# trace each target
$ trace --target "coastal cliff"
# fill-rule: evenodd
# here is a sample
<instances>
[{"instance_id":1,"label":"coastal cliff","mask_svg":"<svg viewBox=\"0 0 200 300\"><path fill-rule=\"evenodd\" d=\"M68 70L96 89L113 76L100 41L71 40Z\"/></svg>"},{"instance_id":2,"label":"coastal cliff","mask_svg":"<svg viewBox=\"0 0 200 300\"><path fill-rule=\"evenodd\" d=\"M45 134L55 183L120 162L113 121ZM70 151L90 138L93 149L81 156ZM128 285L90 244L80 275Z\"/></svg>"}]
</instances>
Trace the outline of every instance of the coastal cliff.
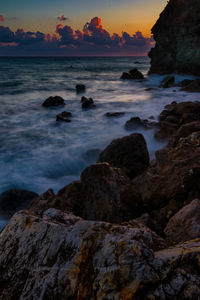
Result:
<instances>
[{"instance_id":1,"label":"coastal cliff","mask_svg":"<svg viewBox=\"0 0 200 300\"><path fill-rule=\"evenodd\" d=\"M200 75L200 4L199 0L170 0L152 29L152 33L156 43L155 48L151 49L149 56L151 59L151 64L150 73L167 74L175 72L189 74Z\"/></svg>"}]
</instances>

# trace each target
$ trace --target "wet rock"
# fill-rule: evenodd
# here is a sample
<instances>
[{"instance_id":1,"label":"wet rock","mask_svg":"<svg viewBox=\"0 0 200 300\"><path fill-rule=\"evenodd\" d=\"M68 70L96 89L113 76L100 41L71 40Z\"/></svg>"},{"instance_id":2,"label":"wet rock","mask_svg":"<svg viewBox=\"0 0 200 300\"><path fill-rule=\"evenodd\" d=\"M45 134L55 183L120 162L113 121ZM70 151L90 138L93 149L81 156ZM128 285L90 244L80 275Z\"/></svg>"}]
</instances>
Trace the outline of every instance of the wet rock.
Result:
<instances>
[{"instance_id":1,"label":"wet rock","mask_svg":"<svg viewBox=\"0 0 200 300\"><path fill-rule=\"evenodd\" d=\"M62 299L66 298L77 299L89 299L93 300L108 299L159 299L163 300L168 298L189 300L197 299L200 294L200 281L198 261L200 257L200 239L193 240L170 248L160 249L160 245L164 245L163 240L141 223L133 221L123 225L117 225L103 222L91 221L86 221L69 213L65 213L54 209L49 209L39 216L26 211L22 211L16 214L0 235L0 251L1 271L0 275L1 297L8 300L15 299Z\"/></svg>"},{"instance_id":2,"label":"wet rock","mask_svg":"<svg viewBox=\"0 0 200 300\"><path fill-rule=\"evenodd\" d=\"M125 114L124 112L108 112L104 115L107 117L117 117L121 116Z\"/></svg>"},{"instance_id":3,"label":"wet rock","mask_svg":"<svg viewBox=\"0 0 200 300\"><path fill-rule=\"evenodd\" d=\"M172 242L176 243L193 239L198 238L200 237L200 200L196 199L192 201L192 202L185 206L172 217L169 221L164 231L168 239Z\"/></svg>"},{"instance_id":4,"label":"wet rock","mask_svg":"<svg viewBox=\"0 0 200 300\"><path fill-rule=\"evenodd\" d=\"M139 128L150 129L156 126L157 126L157 122L153 121L150 121L146 119L143 120L138 117L133 117L125 123L125 128L128 130L133 130Z\"/></svg>"},{"instance_id":5,"label":"wet rock","mask_svg":"<svg viewBox=\"0 0 200 300\"><path fill-rule=\"evenodd\" d=\"M175 82L175 77L173 76L168 76L164 78L161 83L159 87L164 88L168 88L173 86Z\"/></svg>"},{"instance_id":6,"label":"wet rock","mask_svg":"<svg viewBox=\"0 0 200 300\"><path fill-rule=\"evenodd\" d=\"M56 116L56 121L70 122L72 121L68 118L72 117L72 116L71 112L64 111Z\"/></svg>"},{"instance_id":7,"label":"wet rock","mask_svg":"<svg viewBox=\"0 0 200 300\"><path fill-rule=\"evenodd\" d=\"M62 106L65 105L64 99L62 97L58 96L51 96L45 100L42 105L42 106L47 107L56 107L62 105Z\"/></svg>"},{"instance_id":8,"label":"wet rock","mask_svg":"<svg viewBox=\"0 0 200 300\"><path fill-rule=\"evenodd\" d=\"M16 189L12 189L2 193L0 196L0 208L1 214L6 215L4 216L10 217L17 211L21 209L27 208L30 203L34 197L35 198L38 197L38 194L30 191Z\"/></svg>"},{"instance_id":9,"label":"wet rock","mask_svg":"<svg viewBox=\"0 0 200 300\"><path fill-rule=\"evenodd\" d=\"M92 149L90 149L86 151L83 155L84 160L88 162L88 163L92 163L96 162L96 159L97 161L99 155L101 152L101 150L96 148Z\"/></svg>"},{"instance_id":10,"label":"wet rock","mask_svg":"<svg viewBox=\"0 0 200 300\"><path fill-rule=\"evenodd\" d=\"M135 69L130 70L128 73L126 72L123 73L120 79L127 79L140 80L144 79L144 75L139 71L137 71L139 70L135 68Z\"/></svg>"},{"instance_id":11,"label":"wet rock","mask_svg":"<svg viewBox=\"0 0 200 300\"><path fill-rule=\"evenodd\" d=\"M189 84L185 86L181 89L182 91L193 92L200 92L200 79L195 79L197 80L194 80Z\"/></svg>"},{"instance_id":12,"label":"wet rock","mask_svg":"<svg viewBox=\"0 0 200 300\"><path fill-rule=\"evenodd\" d=\"M149 164L149 155L146 143L143 135L139 134L132 134L129 136L124 137L112 141L110 145L106 147L104 151L99 156L98 162L107 162L113 166L122 169L129 178L132 178L143 172L147 168Z\"/></svg>"},{"instance_id":13,"label":"wet rock","mask_svg":"<svg viewBox=\"0 0 200 300\"><path fill-rule=\"evenodd\" d=\"M186 87L187 86L193 82L193 80L185 79L181 81L181 83L180 81L178 85L182 87Z\"/></svg>"},{"instance_id":14,"label":"wet rock","mask_svg":"<svg viewBox=\"0 0 200 300\"><path fill-rule=\"evenodd\" d=\"M84 86L86 85L81 84L77 84L76 87L76 91L77 93L81 93L85 92L86 87Z\"/></svg>"},{"instance_id":15,"label":"wet rock","mask_svg":"<svg viewBox=\"0 0 200 300\"><path fill-rule=\"evenodd\" d=\"M95 106L94 102L92 98L88 98L83 96L81 99L82 104L82 108L94 108Z\"/></svg>"}]
</instances>

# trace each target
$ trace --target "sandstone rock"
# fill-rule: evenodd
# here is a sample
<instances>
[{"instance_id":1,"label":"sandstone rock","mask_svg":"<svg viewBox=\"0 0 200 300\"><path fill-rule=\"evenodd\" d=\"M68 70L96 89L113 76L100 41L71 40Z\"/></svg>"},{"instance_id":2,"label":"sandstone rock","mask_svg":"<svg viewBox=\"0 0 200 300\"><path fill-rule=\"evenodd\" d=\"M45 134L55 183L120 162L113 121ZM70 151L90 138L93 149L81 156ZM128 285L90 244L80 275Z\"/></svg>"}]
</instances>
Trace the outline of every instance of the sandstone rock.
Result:
<instances>
[{"instance_id":1,"label":"sandstone rock","mask_svg":"<svg viewBox=\"0 0 200 300\"><path fill-rule=\"evenodd\" d=\"M144 79L144 75L139 71L137 71L139 70L135 68L135 69L130 70L128 73L126 72L123 73L120 79L127 79L140 80Z\"/></svg>"},{"instance_id":2,"label":"sandstone rock","mask_svg":"<svg viewBox=\"0 0 200 300\"><path fill-rule=\"evenodd\" d=\"M125 129L129 130L133 130L138 128L151 129L153 127L157 126L157 122L153 121L150 121L146 119L143 120L138 117L133 117L125 123Z\"/></svg>"},{"instance_id":3,"label":"sandstone rock","mask_svg":"<svg viewBox=\"0 0 200 300\"><path fill-rule=\"evenodd\" d=\"M106 162L110 163L114 167L120 168L125 172L128 177L132 178L141 173L148 167L149 163L149 155L146 143L143 135L139 134L130 134L132 135L117 139L112 141L110 145L106 147L104 151L100 155L98 161L101 162Z\"/></svg>"},{"instance_id":4,"label":"sandstone rock","mask_svg":"<svg viewBox=\"0 0 200 300\"><path fill-rule=\"evenodd\" d=\"M197 0L192 0L188 1L184 0L169 0L164 10L160 15L160 17L152 29L153 36L156 42L155 48L151 49L149 55L151 59L151 67L150 72L153 73L164 74L177 73L175 72L200 75L200 62L199 39L199 18L200 2Z\"/></svg>"},{"instance_id":5,"label":"sandstone rock","mask_svg":"<svg viewBox=\"0 0 200 300\"><path fill-rule=\"evenodd\" d=\"M200 200L196 199L189 204L185 206L172 217L169 221L164 231L169 240L174 242L175 243L189 240L193 239L198 238L200 237Z\"/></svg>"},{"instance_id":6,"label":"sandstone rock","mask_svg":"<svg viewBox=\"0 0 200 300\"><path fill-rule=\"evenodd\" d=\"M54 107L62 105L65 105L64 99L62 97L58 96L51 96L45 100L42 105L42 106L47 107Z\"/></svg>"},{"instance_id":7,"label":"sandstone rock","mask_svg":"<svg viewBox=\"0 0 200 300\"><path fill-rule=\"evenodd\" d=\"M30 191L16 189L12 189L2 193L0 196L0 208L1 214L3 214L8 217L10 217L18 210L26 208L30 203L32 199L38 197L38 194Z\"/></svg>"},{"instance_id":8,"label":"sandstone rock","mask_svg":"<svg viewBox=\"0 0 200 300\"><path fill-rule=\"evenodd\" d=\"M76 91L77 93L81 93L85 92L86 87L84 86L86 85L81 84L77 84L76 87Z\"/></svg>"},{"instance_id":9,"label":"sandstone rock","mask_svg":"<svg viewBox=\"0 0 200 300\"><path fill-rule=\"evenodd\" d=\"M104 115L107 117L117 117L121 116L125 114L124 112L108 112Z\"/></svg>"},{"instance_id":10,"label":"sandstone rock","mask_svg":"<svg viewBox=\"0 0 200 300\"><path fill-rule=\"evenodd\" d=\"M191 92L200 92L200 79L197 79L193 81L189 84L181 88L183 89L180 90L184 91Z\"/></svg>"},{"instance_id":11,"label":"sandstone rock","mask_svg":"<svg viewBox=\"0 0 200 300\"><path fill-rule=\"evenodd\" d=\"M1 267L0 278L1 294L0 299L21 299L28 300L47 299L51 300L58 299L75 299L79 300L86 299L97 300L104 299L108 300L115 299L159 299L164 300L168 299L189 300L198 299L200 292L199 260L200 256L200 239L195 240L166 249L159 250L159 244L163 246L163 240L150 230L140 223L136 222L119 225L113 225L105 222L85 221L71 214L62 212L54 209L49 209L40 217L27 211L22 211L13 216L10 222L0 234L0 255Z\"/></svg>"},{"instance_id":12,"label":"sandstone rock","mask_svg":"<svg viewBox=\"0 0 200 300\"><path fill-rule=\"evenodd\" d=\"M71 120L69 119L72 115L71 112L63 111L63 112L57 115L56 117L56 121L71 122Z\"/></svg>"},{"instance_id":13,"label":"sandstone rock","mask_svg":"<svg viewBox=\"0 0 200 300\"><path fill-rule=\"evenodd\" d=\"M83 96L81 99L82 104L82 108L94 108L95 107L94 102L92 98L88 98Z\"/></svg>"},{"instance_id":14,"label":"sandstone rock","mask_svg":"<svg viewBox=\"0 0 200 300\"><path fill-rule=\"evenodd\" d=\"M175 82L175 77L173 76L168 76L164 78L161 83L159 87L164 88L168 88L173 86Z\"/></svg>"}]
</instances>

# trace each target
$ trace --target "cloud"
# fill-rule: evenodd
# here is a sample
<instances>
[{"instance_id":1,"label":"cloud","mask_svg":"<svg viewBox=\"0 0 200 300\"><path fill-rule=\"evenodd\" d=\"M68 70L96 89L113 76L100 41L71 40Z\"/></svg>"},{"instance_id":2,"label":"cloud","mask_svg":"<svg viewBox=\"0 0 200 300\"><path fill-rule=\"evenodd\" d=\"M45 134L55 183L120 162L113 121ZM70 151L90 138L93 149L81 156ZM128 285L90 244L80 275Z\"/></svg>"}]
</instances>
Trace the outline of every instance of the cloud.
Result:
<instances>
[{"instance_id":1,"label":"cloud","mask_svg":"<svg viewBox=\"0 0 200 300\"><path fill-rule=\"evenodd\" d=\"M68 18L63 15L59 16L61 17L57 17L57 20L63 22L61 21L66 21L70 19Z\"/></svg>"},{"instance_id":2,"label":"cloud","mask_svg":"<svg viewBox=\"0 0 200 300\"><path fill-rule=\"evenodd\" d=\"M4 16L2 15L0 15L0 22L4 22Z\"/></svg>"},{"instance_id":3,"label":"cloud","mask_svg":"<svg viewBox=\"0 0 200 300\"><path fill-rule=\"evenodd\" d=\"M146 55L150 49L154 42L152 38L143 36L143 34L139 31L131 35L123 31L121 35L114 33L111 35L107 30L103 28L101 18L95 17L90 20L92 21L86 23L82 30L74 30L71 26L59 24L56 25L55 35L45 34L38 31L37 32L25 31L22 29L18 29L15 33L8 27L0 26L0 51L1 55L61 55L65 56L70 55L127 55Z\"/></svg>"}]
</instances>

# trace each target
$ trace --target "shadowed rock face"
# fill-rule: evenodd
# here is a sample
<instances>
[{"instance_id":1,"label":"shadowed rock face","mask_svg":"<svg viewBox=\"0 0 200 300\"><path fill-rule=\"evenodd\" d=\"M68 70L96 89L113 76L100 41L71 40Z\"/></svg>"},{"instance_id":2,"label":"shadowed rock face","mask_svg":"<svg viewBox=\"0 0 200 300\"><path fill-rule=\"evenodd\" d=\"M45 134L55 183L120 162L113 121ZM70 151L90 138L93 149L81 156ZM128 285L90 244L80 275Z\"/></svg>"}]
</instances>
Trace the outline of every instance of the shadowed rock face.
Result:
<instances>
[{"instance_id":1,"label":"shadowed rock face","mask_svg":"<svg viewBox=\"0 0 200 300\"><path fill-rule=\"evenodd\" d=\"M200 292L200 284L198 259L200 259L200 240L198 239L176 246L162 250L165 245L162 239L143 225L135 221L121 225L116 225L103 222L91 221L86 221L69 213L64 213L54 209L49 209L40 217L27 211L22 211L14 215L9 224L0 235L0 259L1 263L0 282L0 299L25 299L48 299L101 300L162 299L196 299Z\"/></svg>"},{"instance_id":2,"label":"shadowed rock face","mask_svg":"<svg viewBox=\"0 0 200 300\"><path fill-rule=\"evenodd\" d=\"M155 48L151 49L149 56L151 59L151 66L150 73L167 74L175 72L184 73L189 73L197 75L200 75L200 22L199 18L200 14L200 0L170 0L164 10L160 15L160 17L152 29L153 35L156 42Z\"/></svg>"}]
</instances>

